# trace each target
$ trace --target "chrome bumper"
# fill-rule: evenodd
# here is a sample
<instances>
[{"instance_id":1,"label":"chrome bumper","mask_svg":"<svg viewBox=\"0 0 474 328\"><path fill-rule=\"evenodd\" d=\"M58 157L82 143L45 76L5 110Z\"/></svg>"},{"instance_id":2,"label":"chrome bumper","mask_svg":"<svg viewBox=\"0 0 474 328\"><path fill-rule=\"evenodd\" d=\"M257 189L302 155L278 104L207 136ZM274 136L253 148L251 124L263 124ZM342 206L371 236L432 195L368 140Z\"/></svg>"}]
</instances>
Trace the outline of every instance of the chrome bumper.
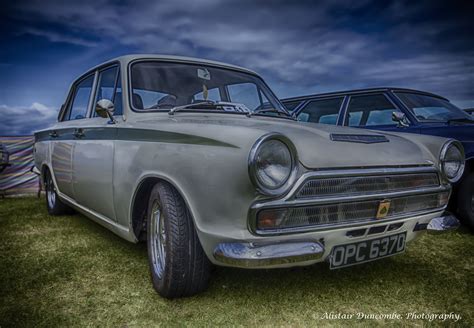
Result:
<instances>
[{"instance_id":1,"label":"chrome bumper","mask_svg":"<svg viewBox=\"0 0 474 328\"><path fill-rule=\"evenodd\" d=\"M311 261L319 259L324 255L324 247L320 242L300 241L296 242L260 243L242 243L238 242L226 243L221 243L217 245L213 253L214 257L217 261L237 267L249 268L253 268L285 264L299 262Z\"/></svg>"}]
</instances>

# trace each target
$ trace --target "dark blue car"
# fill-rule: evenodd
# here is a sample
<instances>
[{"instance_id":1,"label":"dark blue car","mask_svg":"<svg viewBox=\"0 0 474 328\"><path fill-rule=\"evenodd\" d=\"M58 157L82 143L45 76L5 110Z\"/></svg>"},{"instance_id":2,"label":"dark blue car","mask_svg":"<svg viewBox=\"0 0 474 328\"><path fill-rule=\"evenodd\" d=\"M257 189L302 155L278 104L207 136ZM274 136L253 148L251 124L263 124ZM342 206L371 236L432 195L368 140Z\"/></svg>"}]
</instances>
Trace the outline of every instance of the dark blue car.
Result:
<instances>
[{"instance_id":1,"label":"dark blue car","mask_svg":"<svg viewBox=\"0 0 474 328\"><path fill-rule=\"evenodd\" d=\"M449 209L455 212L474 230L474 117L455 106L447 99L435 94L415 90L399 88L373 88L311 95L284 99L282 101L288 109L293 111L300 121L389 131L413 133L431 135L456 139L463 143L466 157L466 166L464 174L458 182L454 184L453 194Z\"/></svg>"}]
</instances>

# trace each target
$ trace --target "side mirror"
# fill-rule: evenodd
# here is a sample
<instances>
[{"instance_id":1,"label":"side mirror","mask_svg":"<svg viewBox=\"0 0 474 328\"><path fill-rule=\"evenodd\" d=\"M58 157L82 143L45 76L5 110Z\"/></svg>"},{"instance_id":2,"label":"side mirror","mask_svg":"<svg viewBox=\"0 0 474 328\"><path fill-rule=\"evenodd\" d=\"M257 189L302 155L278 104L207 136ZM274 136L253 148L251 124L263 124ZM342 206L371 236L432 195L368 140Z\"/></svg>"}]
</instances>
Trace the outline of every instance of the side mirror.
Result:
<instances>
[{"instance_id":1,"label":"side mirror","mask_svg":"<svg viewBox=\"0 0 474 328\"><path fill-rule=\"evenodd\" d=\"M398 127L408 127L409 125L408 120L405 114L401 112L397 111L393 111L395 112L392 112L392 119L393 121L398 123Z\"/></svg>"},{"instance_id":2,"label":"side mirror","mask_svg":"<svg viewBox=\"0 0 474 328\"><path fill-rule=\"evenodd\" d=\"M113 116L114 110L114 106L113 102L107 99L100 99L96 104L95 110L99 117L108 118L110 119L109 123L111 124L115 124L116 122Z\"/></svg>"}]
</instances>

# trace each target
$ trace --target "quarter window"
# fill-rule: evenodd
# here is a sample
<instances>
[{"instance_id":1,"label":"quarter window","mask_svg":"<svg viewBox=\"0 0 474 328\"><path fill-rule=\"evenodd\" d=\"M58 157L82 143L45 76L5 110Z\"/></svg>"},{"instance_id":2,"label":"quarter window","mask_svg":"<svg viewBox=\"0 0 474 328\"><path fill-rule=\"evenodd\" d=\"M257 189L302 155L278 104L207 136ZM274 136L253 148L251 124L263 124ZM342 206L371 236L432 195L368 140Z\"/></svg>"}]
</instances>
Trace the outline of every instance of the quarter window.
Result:
<instances>
[{"instance_id":1,"label":"quarter window","mask_svg":"<svg viewBox=\"0 0 474 328\"><path fill-rule=\"evenodd\" d=\"M325 124L336 125L339 114L340 109L344 98L342 96L337 98L325 99L318 100L314 100L305 105L302 111L298 114L298 120L300 121L318 123Z\"/></svg>"},{"instance_id":2,"label":"quarter window","mask_svg":"<svg viewBox=\"0 0 474 328\"><path fill-rule=\"evenodd\" d=\"M356 96L352 96L348 107L346 125L353 126L366 126L389 125L397 125L397 123L392 120L392 112L401 112L382 94L376 94L374 95Z\"/></svg>"},{"instance_id":3,"label":"quarter window","mask_svg":"<svg viewBox=\"0 0 474 328\"><path fill-rule=\"evenodd\" d=\"M94 75L91 75L83 80L76 86L74 96L71 103L67 113L64 118L64 120L72 120L81 119L85 118L87 114L88 106L93 84L94 79Z\"/></svg>"},{"instance_id":4,"label":"quarter window","mask_svg":"<svg viewBox=\"0 0 474 328\"><path fill-rule=\"evenodd\" d=\"M99 73L98 84L96 95L96 102L102 99L108 99L114 103L114 115L122 115L122 95L120 79L119 74L119 70L117 66L103 70ZM94 110L94 118L98 115Z\"/></svg>"}]
</instances>

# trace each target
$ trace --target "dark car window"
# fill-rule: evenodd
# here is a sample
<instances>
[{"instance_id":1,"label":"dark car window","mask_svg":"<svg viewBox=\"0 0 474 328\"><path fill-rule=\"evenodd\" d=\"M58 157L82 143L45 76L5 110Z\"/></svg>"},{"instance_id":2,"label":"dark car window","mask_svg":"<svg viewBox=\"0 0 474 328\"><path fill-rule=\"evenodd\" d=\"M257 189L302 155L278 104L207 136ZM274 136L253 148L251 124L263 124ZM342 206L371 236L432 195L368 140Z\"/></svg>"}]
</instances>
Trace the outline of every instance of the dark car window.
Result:
<instances>
[{"instance_id":1,"label":"dark car window","mask_svg":"<svg viewBox=\"0 0 474 328\"><path fill-rule=\"evenodd\" d=\"M339 98L324 99L318 100L314 100L305 105L298 115L298 120L300 121L318 123L336 125L339 113L344 97L337 97Z\"/></svg>"},{"instance_id":2,"label":"dark car window","mask_svg":"<svg viewBox=\"0 0 474 328\"><path fill-rule=\"evenodd\" d=\"M98 85L96 95L96 102L102 99L108 99L114 103L114 115L122 115L122 95L119 74L119 70L117 66L115 66L104 70L100 72L97 85ZM98 115L94 110L94 118Z\"/></svg>"},{"instance_id":3,"label":"dark car window","mask_svg":"<svg viewBox=\"0 0 474 328\"><path fill-rule=\"evenodd\" d=\"M366 126L389 125L397 125L397 123L392 120L392 113L399 110L382 94L373 94L375 95L352 96L349 103L347 113L348 119L346 119L346 125L353 126Z\"/></svg>"},{"instance_id":4,"label":"dark car window","mask_svg":"<svg viewBox=\"0 0 474 328\"><path fill-rule=\"evenodd\" d=\"M284 106L288 109L287 110L291 112L292 111L302 102L300 101L294 101L292 102L284 102Z\"/></svg>"},{"instance_id":5,"label":"dark car window","mask_svg":"<svg viewBox=\"0 0 474 328\"><path fill-rule=\"evenodd\" d=\"M404 92L397 92L396 94L400 99L413 113L419 121L438 121L445 122L454 119L473 119L471 117L460 109L449 102L443 99L432 96L420 94Z\"/></svg>"},{"instance_id":6,"label":"dark car window","mask_svg":"<svg viewBox=\"0 0 474 328\"><path fill-rule=\"evenodd\" d=\"M64 117L64 120L72 120L81 119L85 118L87 114L88 106L93 84L94 79L94 75L90 75L90 76L81 81L75 88L74 96L70 104L68 111Z\"/></svg>"}]
</instances>

